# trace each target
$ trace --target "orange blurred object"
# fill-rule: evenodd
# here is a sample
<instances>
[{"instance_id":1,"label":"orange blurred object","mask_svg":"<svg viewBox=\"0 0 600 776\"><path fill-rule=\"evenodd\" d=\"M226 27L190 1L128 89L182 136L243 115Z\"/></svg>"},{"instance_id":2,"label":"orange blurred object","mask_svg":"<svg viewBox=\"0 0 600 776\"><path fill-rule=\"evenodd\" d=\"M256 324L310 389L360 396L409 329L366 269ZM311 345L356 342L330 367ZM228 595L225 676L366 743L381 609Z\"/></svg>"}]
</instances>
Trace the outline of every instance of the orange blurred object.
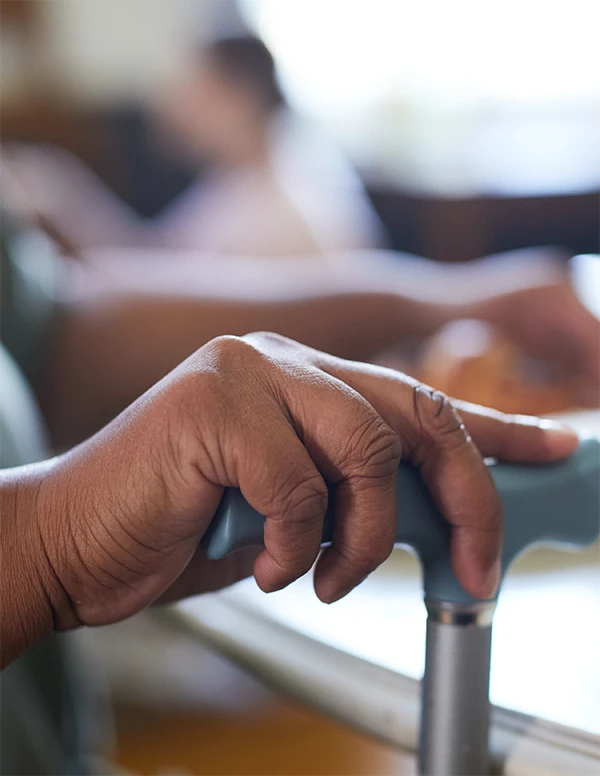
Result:
<instances>
[{"instance_id":1,"label":"orange blurred object","mask_svg":"<svg viewBox=\"0 0 600 776\"><path fill-rule=\"evenodd\" d=\"M536 374L531 364L516 344L510 341L497 329L482 320L458 320L446 325L425 343L415 374L419 379L453 397L496 408L504 412L511 413L542 415L567 410L577 405L577 387L573 380L548 374Z\"/></svg>"}]
</instances>

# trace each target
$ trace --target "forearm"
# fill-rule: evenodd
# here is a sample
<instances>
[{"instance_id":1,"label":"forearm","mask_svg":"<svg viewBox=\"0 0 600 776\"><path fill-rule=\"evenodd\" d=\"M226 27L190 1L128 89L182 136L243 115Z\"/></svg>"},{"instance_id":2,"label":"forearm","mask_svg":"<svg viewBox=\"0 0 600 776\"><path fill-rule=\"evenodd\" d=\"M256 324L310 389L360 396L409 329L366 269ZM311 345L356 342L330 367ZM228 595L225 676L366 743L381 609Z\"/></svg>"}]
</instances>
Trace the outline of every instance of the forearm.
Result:
<instances>
[{"instance_id":1,"label":"forearm","mask_svg":"<svg viewBox=\"0 0 600 776\"><path fill-rule=\"evenodd\" d=\"M275 331L303 343L345 358L366 360L410 335L428 333L453 315L453 309L445 306L432 306L393 294L349 292L301 295L297 298L273 298L256 301L240 298L223 299L204 294L170 295L124 293L70 303L51 359L52 369L42 397L45 412L57 444L70 444L102 425L189 355L212 338L224 334L240 335L257 330Z\"/></svg>"},{"instance_id":2,"label":"forearm","mask_svg":"<svg viewBox=\"0 0 600 776\"><path fill-rule=\"evenodd\" d=\"M224 333L241 334L257 330L272 330L309 345L351 359L367 359L405 340L427 336L449 320L464 316L493 317L497 305L490 300L512 285L532 283L559 271L537 251L520 252L510 259L515 269L502 284L503 269L491 259L471 266L471 283L467 269L446 267L409 256L373 252L347 256L346 260L283 262L246 259L224 259L217 261L169 253L119 250L97 252L89 258L91 265L72 268L71 289L67 295L65 323L50 362L53 367L43 395L44 408L57 443L70 442L100 426L184 358L213 337Z\"/></svg>"},{"instance_id":3,"label":"forearm","mask_svg":"<svg viewBox=\"0 0 600 776\"><path fill-rule=\"evenodd\" d=\"M0 523L1 585L1 668L5 667L35 642L52 632L53 620L50 591L52 587L51 572L46 558L41 535L37 527L37 521L40 517L38 497L40 480L39 475L40 465L0 471L0 499L2 518Z\"/></svg>"},{"instance_id":4,"label":"forearm","mask_svg":"<svg viewBox=\"0 0 600 776\"><path fill-rule=\"evenodd\" d=\"M2 151L3 190L7 207L25 220L40 226L54 238L58 244L71 253L78 254L96 246L109 245L152 245L152 231L150 225L116 196L93 171L64 149L48 146L32 146L25 144L11 144Z\"/></svg>"}]
</instances>

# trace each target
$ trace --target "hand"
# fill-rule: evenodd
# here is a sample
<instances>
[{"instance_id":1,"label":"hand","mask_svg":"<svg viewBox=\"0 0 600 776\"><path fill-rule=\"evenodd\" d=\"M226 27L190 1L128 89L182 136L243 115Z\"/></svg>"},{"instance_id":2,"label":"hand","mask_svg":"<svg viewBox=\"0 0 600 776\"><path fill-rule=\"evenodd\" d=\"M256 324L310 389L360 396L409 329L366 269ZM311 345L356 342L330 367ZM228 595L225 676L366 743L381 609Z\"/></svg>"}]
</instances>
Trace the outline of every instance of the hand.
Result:
<instances>
[{"instance_id":1,"label":"hand","mask_svg":"<svg viewBox=\"0 0 600 776\"><path fill-rule=\"evenodd\" d=\"M575 433L529 418L513 418L476 406L456 403L401 373L332 357L276 335L254 334L242 338L221 337L204 346L92 439L46 465L26 471L20 492L36 493L29 505L35 530L24 533L27 553L38 550L36 574L43 581L56 629L105 624L125 618L157 600L170 600L228 585L253 571L258 584L265 591L279 590L308 571L318 556L327 494L324 478L337 483L333 545L322 552L315 570L315 590L322 601L333 602L347 593L388 557L393 547L396 518L396 472L401 456L415 464L452 528L452 558L457 577L474 596L490 597L498 584L501 531L500 503L482 455L518 461L549 461L571 453L578 443ZM252 507L266 515L265 548L209 563L198 545L217 508L225 486L239 486Z\"/></svg>"},{"instance_id":2,"label":"hand","mask_svg":"<svg viewBox=\"0 0 600 776\"><path fill-rule=\"evenodd\" d=\"M487 302L482 316L497 324L516 342L520 343L532 356L555 364L563 374L576 380L580 386L581 395L579 399L582 405L598 406L600 399L600 322L581 304L569 282L565 281L523 289L502 295Z\"/></svg>"}]
</instances>

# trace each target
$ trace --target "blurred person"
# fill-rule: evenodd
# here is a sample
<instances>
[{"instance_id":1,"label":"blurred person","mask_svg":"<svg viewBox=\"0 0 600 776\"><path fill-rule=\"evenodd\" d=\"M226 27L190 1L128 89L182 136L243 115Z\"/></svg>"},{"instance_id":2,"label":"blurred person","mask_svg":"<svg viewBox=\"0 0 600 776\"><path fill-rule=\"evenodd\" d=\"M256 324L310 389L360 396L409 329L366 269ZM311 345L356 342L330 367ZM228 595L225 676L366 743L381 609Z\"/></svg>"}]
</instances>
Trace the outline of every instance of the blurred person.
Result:
<instances>
[{"instance_id":1,"label":"blurred person","mask_svg":"<svg viewBox=\"0 0 600 776\"><path fill-rule=\"evenodd\" d=\"M270 52L258 38L246 36L220 39L194 53L187 77L165 107L163 119L183 142L191 162L211 162L209 174L192 186L151 223L145 223L107 190L93 174L66 151L12 146L3 155L4 200L59 240L68 254L98 262L121 255L125 271L140 272L126 250L100 251L98 246L145 246L137 256L145 262L166 258L177 285L182 263L210 262L219 294L229 285L247 286L250 295L280 280L284 261L292 256L304 259L295 280L299 287L313 287L352 272L356 287L384 286L430 296L437 287L442 293L499 296L501 289L526 288L531 307L525 327L506 314L498 327L491 314L484 318L491 326L489 340L498 340L515 372L511 397L500 379L493 380L495 402L506 401L506 409L550 411L570 403L597 404L596 386L587 391L576 370L573 378L543 372L542 393L528 385L532 376L514 347L529 353L532 336L522 330L536 328L536 350L552 358L558 335L559 352L570 350L570 333L579 328L579 308L563 266L567 256L556 249L542 248L494 257L460 266L442 267L424 259L400 253L379 253L356 249L376 242L377 227L357 179L332 151L319 152L322 144L290 128L295 120L285 106ZM449 387L457 382L429 368L432 360L427 353L409 357L396 351L378 354L378 360L412 370L420 369L428 381ZM185 270L191 284L201 282L194 272ZM187 252L186 257L156 248ZM476 397L481 381L476 380L473 390ZM548 389L543 384L547 376L552 384ZM316 240L317 233L330 237ZM221 268L213 260L219 255Z\"/></svg>"},{"instance_id":2,"label":"blurred person","mask_svg":"<svg viewBox=\"0 0 600 776\"><path fill-rule=\"evenodd\" d=\"M94 283L105 282L121 288L200 289L206 294L269 306L274 301L295 301L306 295L321 298L340 292L389 293L421 302L408 330L391 332L382 324L379 350L363 350L361 357L408 372L459 398L496 405L505 411L532 414L555 412L576 407L599 405L598 321L582 304L572 285L570 264L564 251L544 248L513 251L462 264L444 264L397 252L372 251L332 254L327 262L293 262L225 257L208 271L199 268L197 255L155 250L103 249L86 252L86 266L95 268ZM365 322L366 314L359 303L355 319L343 335L353 338L358 348L364 335L361 328L381 325L376 318ZM281 320L282 332L301 337L290 320ZM321 318L304 322L310 337L321 324ZM467 318L473 325L454 325ZM471 369L471 358L475 357L476 369Z\"/></svg>"},{"instance_id":3,"label":"blurred person","mask_svg":"<svg viewBox=\"0 0 600 776\"><path fill-rule=\"evenodd\" d=\"M126 271L140 272L128 258L136 252L97 250L103 245L144 247L138 255L144 262L166 258L177 283L182 263L210 263L219 294L229 284L246 285L251 296L264 285L277 284L286 271L282 264L293 255L302 259L295 281L301 289L352 273L356 287L384 286L426 296L438 287L443 293L498 296L501 288L526 287L531 307L525 327L506 314L498 327L491 314L483 319L492 325L490 341L498 339L514 369L513 390L507 391L501 379L494 379L494 404L506 401L506 410L549 411L570 404L597 404L598 394L595 385L588 391L576 373L565 381L561 375L543 373L542 393L530 386L531 372L513 352L515 346L529 353L532 336L522 331L536 329L536 350L552 358L557 340L559 353L570 351L571 333L580 328L579 308L563 266L566 254L548 247L515 253L448 268L406 254L355 250L378 240L362 238L377 233L358 181L342 163L327 167L337 155L318 152L319 143L290 142L290 113L284 106L271 55L261 41L249 36L217 40L195 55L186 79L165 112L168 122L184 142L189 157L199 163L212 159L212 170L180 196L154 223L145 223L96 179L93 173L63 150L10 146L3 153L3 196L11 209L37 223L62 244L66 253L97 262L121 255ZM432 369L429 355L386 352L374 356L381 362L416 371L435 384L453 388L456 381ZM464 397L478 396L480 379ZM185 270L191 284L200 282L198 276ZM324 240L313 239L317 233L338 236ZM543 386L548 375L551 387Z\"/></svg>"},{"instance_id":4,"label":"blurred person","mask_svg":"<svg viewBox=\"0 0 600 776\"><path fill-rule=\"evenodd\" d=\"M449 328L441 339L423 343L438 331L416 327L412 339L401 336L404 346L399 349L397 340L383 344L383 350L367 357L407 371L462 398L493 403L508 412L546 413L574 406L597 406L600 399L596 379L580 367L586 356L588 365L598 361L589 343L594 327L572 290L565 251L549 247L515 251L461 264L443 265L423 258L393 251L330 251L326 263L308 254L303 262L287 262L286 255L264 257L256 253L225 255L215 264L213 253L190 250L156 248L162 241L148 237L148 247L110 249L83 245L80 234L110 234L115 244L136 243L124 225L133 221L123 217L123 206L114 198L105 206L94 197L95 186L85 183L92 173L75 164L69 177L74 229L65 238L64 221L53 216L51 203L58 203L61 211L67 200L49 183L62 179L57 169L69 169L69 160L54 169L55 155L26 150L27 163L21 167L19 152L10 151L2 157L3 197L12 211L31 223L37 223L58 240L67 255L77 255L99 272L87 274L95 283L108 274L114 283L151 283L158 288L172 283L179 292L186 284L213 294L268 301L270 288L292 295L302 292L321 294L328 288L387 289L433 302L465 303L464 311L478 314L488 327L485 337L490 349L476 358L476 367L461 358L445 359L446 367L438 367L441 342L447 348L453 338L474 332L474 327ZM500 297L511 300L523 299L518 310L509 310L509 303L480 304L476 310L468 306L472 299ZM37 190L37 207L28 193ZM553 368L537 368L540 359ZM209 274L197 265L211 266ZM492 390L482 391L484 381ZM439 329L449 322L440 320ZM90 196L81 195L89 187Z\"/></svg>"},{"instance_id":5,"label":"blurred person","mask_svg":"<svg viewBox=\"0 0 600 776\"><path fill-rule=\"evenodd\" d=\"M151 245L199 251L211 256L227 255L306 259L341 250L374 247L384 242L384 230L370 204L359 179L342 155L319 133L288 108L278 82L273 57L261 39L248 35L218 39L192 52L185 76L153 114L156 121L174 139L193 168L201 168L204 174L155 218L146 222L116 197L84 164L62 149L12 145L4 150L4 163L30 202L17 195L20 205L28 208L72 250L78 251L98 245Z\"/></svg>"},{"instance_id":6,"label":"blurred person","mask_svg":"<svg viewBox=\"0 0 600 776\"><path fill-rule=\"evenodd\" d=\"M455 570L464 587L477 597L491 596L497 584L501 530L498 499L481 456L488 455L516 461L551 461L567 455L577 446L577 435L558 425L455 402L399 372L343 359L364 357L396 340L465 313L464 303L435 302L388 290L361 291L332 282L319 290L271 288L269 300L155 285L150 277L141 288L81 278L95 270L85 265L63 264L46 237L2 224L1 393L2 607L2 770L7 773L107 772L90 755L98 750L98 718L67 640L53 637L57 632L120 621L153 604L224 587L252 573L263 591L280 589L310 569L317 557L326 497L323 476L338 483L336 519L342 531L316 564L314 589L323 602L339 600L386 558L392 548L395 520L395 472L400 456L414 462L452 527ZM253 506L268 516L264 550L238 553L222 561L208 562L198 544L228 486L239 486ZM332 350L335 356L277 335L243 333L263 325L293 333L305 342ZM46 460L45 425L51 446L67 448L60 456ZM236 331L244 336L217 336Z\"/></svg>"}]
</instances>

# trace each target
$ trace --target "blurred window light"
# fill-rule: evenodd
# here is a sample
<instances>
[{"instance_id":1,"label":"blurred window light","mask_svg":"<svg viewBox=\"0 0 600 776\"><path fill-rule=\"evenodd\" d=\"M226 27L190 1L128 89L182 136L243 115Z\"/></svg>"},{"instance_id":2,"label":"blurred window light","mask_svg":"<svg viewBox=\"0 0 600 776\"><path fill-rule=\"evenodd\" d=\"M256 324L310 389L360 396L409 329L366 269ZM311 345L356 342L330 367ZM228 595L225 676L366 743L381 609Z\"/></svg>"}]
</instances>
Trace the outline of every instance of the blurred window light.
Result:
<instances>
[{"instance_id":1,"label":"blurred window light","mask_svg":"<svg viewBox=\"0 0 600 776\"><path fill-rule=\"evenodd\" d=\"M597 141L600 112L599 48L600 8L599 0L325 0L240 0L247 17L274 52L290 103L321 123L363 166L393 180L401 176L405 183L450 191L519 189L528 193L595 188L600 177L600 145Z\"/></svg>"},{"instance_id":2,"label":"blurred window light","mask_svg":"<svg viewBox=\"0 0 600 776\"><path fill-rule=\"evenodd\" d=\"M288 88L295 99L319 113L360 106L391 97L423 103L464 105L478 104L574 105L600 101L598 38L600 3L596 0L452 0L243 0L246 11L277 56Z\"/></svg>"}]
</instances>

